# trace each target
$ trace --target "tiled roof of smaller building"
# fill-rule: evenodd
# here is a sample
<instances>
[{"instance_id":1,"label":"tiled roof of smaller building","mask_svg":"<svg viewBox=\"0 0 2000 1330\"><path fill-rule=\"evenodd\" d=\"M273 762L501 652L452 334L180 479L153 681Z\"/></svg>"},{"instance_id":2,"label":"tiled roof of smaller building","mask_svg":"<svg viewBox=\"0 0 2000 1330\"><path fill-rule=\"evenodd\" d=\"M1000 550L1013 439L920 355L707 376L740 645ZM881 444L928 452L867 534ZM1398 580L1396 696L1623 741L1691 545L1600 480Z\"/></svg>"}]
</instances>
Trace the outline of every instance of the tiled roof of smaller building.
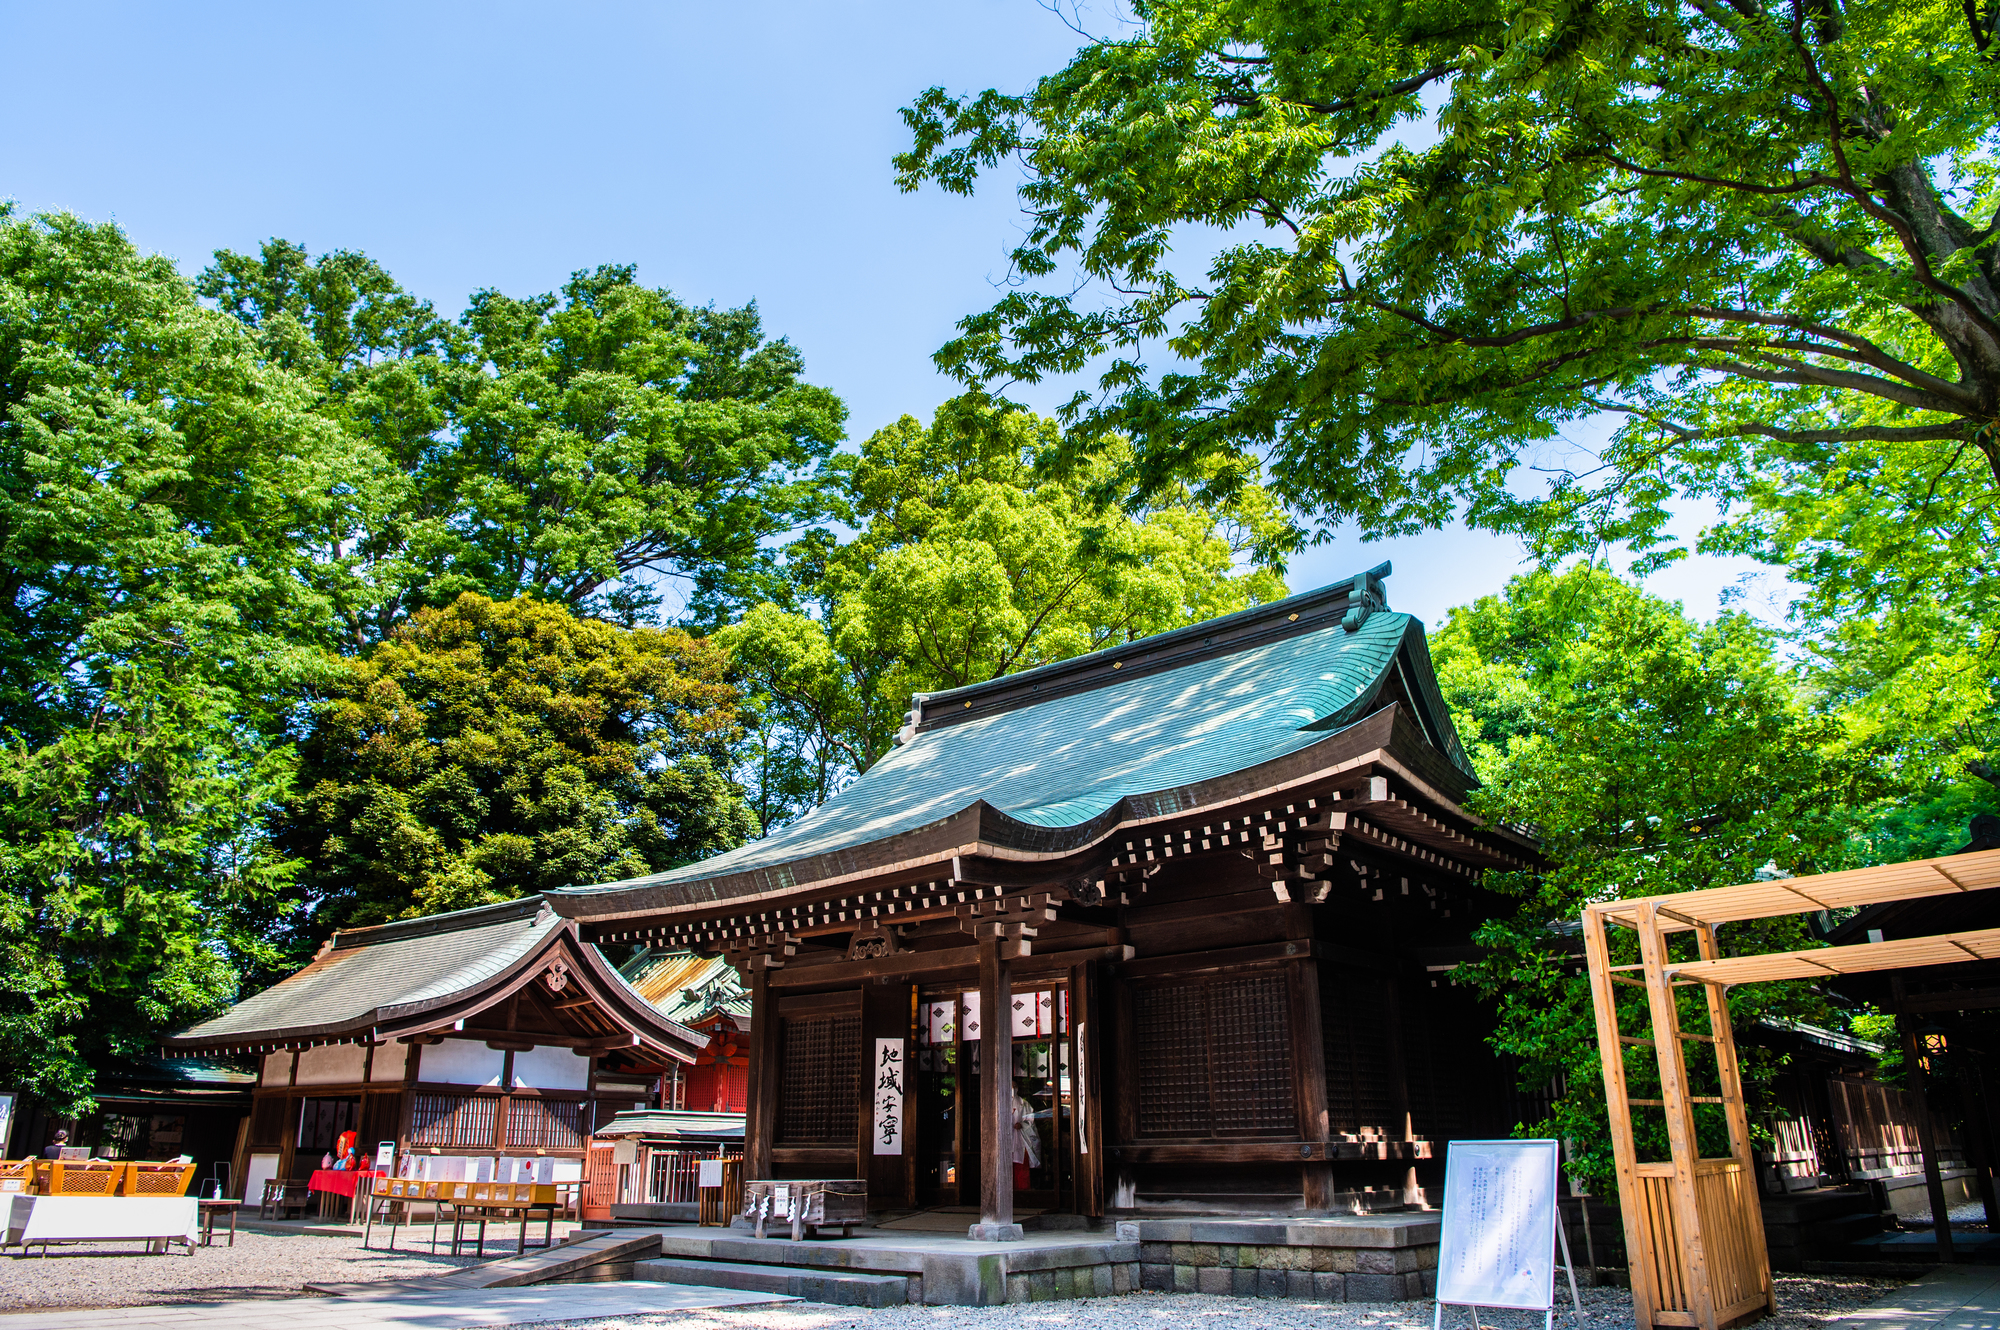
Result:
<instances>
[{"instance_id":1,"label":"tiled roof of smaller building","mask_svg":"<svg viewBox=\"0 0 2000 1330\"><path fill-rule=\"evenodd\" d=\"M346 1027L394 1018L397 1014L451 997L501 973L566 922L546 910L538 897L337 933L331 946L298 973L242 1001L223 1014L183 1032L179 1038L205 1040L275 1031L295 1032Z\"/></svg>"},{"instance_id":2,"label":"tiled roof of smaller building","mask_svg":"<svg viewBox=\"0 0 2000 1330\"><path fill-rule=\"evenodd\" d=\"M619 969L621 974L643 998L669 1018L688 1026L711 1010L720 1010L746 1023L751 1013L751 1000L728 961L721 956L701 957L686 951L647 951L643 951Z\"/></svg>"},{"instance_id":3,"label":"tiled roof of smaller building","mask_svg":"<svg viewBox=\"0 0 2000 1330\"><path fill-rule=\"evenodd\" d=\"M729 1114L705 1113L674 1110L631 1110L617 1113L594 1133L601 1138L631 1137L645 1139L711 1138L725 1140L741 1140L744 1134L745 1115L741 1113Z\"/></svg>"}]
</instances>

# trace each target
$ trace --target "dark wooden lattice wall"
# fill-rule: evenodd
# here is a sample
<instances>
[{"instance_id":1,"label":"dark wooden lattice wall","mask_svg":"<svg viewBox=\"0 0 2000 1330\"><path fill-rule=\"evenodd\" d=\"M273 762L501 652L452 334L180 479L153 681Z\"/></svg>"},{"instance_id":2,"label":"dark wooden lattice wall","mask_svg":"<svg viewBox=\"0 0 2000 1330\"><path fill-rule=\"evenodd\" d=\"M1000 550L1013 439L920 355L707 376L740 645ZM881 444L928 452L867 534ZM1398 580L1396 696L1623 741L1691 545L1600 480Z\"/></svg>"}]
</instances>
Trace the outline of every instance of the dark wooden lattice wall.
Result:
<instances>
[{"instance_id":1,"label":"dark wooden lattice wall","mask_svg":"<svg viewBox=\"0 0 2000 1330\"><path fill-rule=\"evenodd\" d=\"M1178 1139L1292 1135L1298 1130L1285 975L1277 971L1146 984L1133 989L1138 1133L1143 1137Z\"/></svg>"},{"instance_id":2,"label":"dark wooden lattice wall","mask_svg":"<svg viewBox=\"0 0 2000 1330\"><path fill-rule=\"evenodd\" d=\"M788 1144L834 1144L851 1146L857 1138L860 1079L863 1070L861 1021L859 1013L787 1017L782 1021L780 1077L776 1119L776 1141Z\"/></svg>"},{"instance_id":3,"label":"dark wooden lattice wall","mask_svg":"<svg viewBox=\"0 0 2000 1330\"><path fill-rule=\"evenodd\" d=\"M1401 1132L1402 1122L1390 1120L1395 1114L1392 1086L1387 985L1393 981L1386 973L1327 963L1320 970L1321 1023L1327 1082L1329 1125L1335 1132L1356 1132L1365 1127Z\"/></svg>"},{"instance_id":4,"label":"dark wooden lattice wall","mask_svg":"<svg viewBox=\"0 0 2000 1330\"><path fill-rule=\"evenodd\" d=\"M1491 1012L1471 991L1443 979L1408 980L1402 993L1403 1039L1412 1124L1417 1136L1435 1141L1507 1136L1515 1125L1508 1117L1514 1098L1510 1076L1485 1040L1494 1022Z\"/></svg>"}]
</instances>

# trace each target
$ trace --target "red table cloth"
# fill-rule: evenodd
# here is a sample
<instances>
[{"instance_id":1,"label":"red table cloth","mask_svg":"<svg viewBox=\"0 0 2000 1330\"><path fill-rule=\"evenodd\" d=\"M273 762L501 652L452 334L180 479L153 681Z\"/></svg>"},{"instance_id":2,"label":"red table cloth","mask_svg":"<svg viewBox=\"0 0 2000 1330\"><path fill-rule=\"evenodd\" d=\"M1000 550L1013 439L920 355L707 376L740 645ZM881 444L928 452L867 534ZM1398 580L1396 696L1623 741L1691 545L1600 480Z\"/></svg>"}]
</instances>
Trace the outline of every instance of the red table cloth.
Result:
<instances>
[{"instance_id":1,"label":"red table cloth","mask_svg":"<svg viewBox=\"0 0 2000 1330\"><path fill-rule=\"evenodd\" d=\"M331 1193L352 1199L357 1191L360 1179L388 1176L379 1172L367 1170L342 1170L318 1169L311 1174L308 1190Z\"/></svg>"}]
</instances>

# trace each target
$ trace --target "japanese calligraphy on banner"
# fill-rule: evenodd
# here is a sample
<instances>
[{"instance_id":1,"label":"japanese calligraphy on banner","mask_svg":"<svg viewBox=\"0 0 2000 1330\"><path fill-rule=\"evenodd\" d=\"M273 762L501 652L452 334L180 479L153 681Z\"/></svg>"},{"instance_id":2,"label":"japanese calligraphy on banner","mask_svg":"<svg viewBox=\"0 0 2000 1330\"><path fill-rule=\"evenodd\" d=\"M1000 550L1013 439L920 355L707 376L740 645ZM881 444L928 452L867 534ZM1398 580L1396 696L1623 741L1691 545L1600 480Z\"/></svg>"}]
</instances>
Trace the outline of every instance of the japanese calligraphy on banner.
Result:
<instances>
[{"instance_id":1,"label":"japanese calligraphy on banner","mask_svg":"<svg viewBox=\"0 0 2000 1330\"><path fill-rule=\"evenodd\" d=\"M1492 1141L1451 1141L1448 1146L1437 1295L1438 1303L1547 1311L1554 1299L1558 1161L1557 1142L1550 1140L1500 1140Z\"/></svg>"},{"instance_id":2,"label":"japanese calligraphy on banner","mask_svg":"<svg viewBox=\"0 0 2000 1330\"><path fill-rule=\"evenodd\" d=\"M876 1039L873 1072L873 1103L874 1109L873 1154L894 1156L903 1154L905 1086L905 1041L897 1038Z\"/></svg>"}]
</instances>

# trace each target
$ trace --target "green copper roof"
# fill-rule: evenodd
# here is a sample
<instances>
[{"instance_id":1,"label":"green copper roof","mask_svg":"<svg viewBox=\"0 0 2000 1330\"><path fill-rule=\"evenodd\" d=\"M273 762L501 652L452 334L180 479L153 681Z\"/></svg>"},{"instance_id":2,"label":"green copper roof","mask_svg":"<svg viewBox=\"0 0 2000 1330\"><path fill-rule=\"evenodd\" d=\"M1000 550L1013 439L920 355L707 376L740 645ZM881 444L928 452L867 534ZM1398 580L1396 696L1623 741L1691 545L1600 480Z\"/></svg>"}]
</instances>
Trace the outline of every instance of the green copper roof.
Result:
<instances>
[{"instance_id":1,"label":"green copper roof","mask_svg":"<svg viewBox=\"0 0 2000 1330\"><path fill-rule=\"evenodd\" d=\"M632 880L564 890L569 896L702 881L856 849L926 826L982 802L1020 822L1051 828L1074 827L1103 813L1122 798L1174 788L1256 767L1316 743L1382 705L1388 685L1416 704L1429 737L1447 759L1471 776L1434 686L1421 625L1408 615L1376 610L1350 632L1340 623L1347 602L1325 590L1020 675L922 699L916 733L817 810L762 839L698 863ZM1200 648L1250 629L1263 635L1240 650ZM1184 653L1198 657L1176 667L1148 668L1146 660L1172 660ZM1060 695L1033 702L1043 688Z\"/></svg>"}]
</instances>

